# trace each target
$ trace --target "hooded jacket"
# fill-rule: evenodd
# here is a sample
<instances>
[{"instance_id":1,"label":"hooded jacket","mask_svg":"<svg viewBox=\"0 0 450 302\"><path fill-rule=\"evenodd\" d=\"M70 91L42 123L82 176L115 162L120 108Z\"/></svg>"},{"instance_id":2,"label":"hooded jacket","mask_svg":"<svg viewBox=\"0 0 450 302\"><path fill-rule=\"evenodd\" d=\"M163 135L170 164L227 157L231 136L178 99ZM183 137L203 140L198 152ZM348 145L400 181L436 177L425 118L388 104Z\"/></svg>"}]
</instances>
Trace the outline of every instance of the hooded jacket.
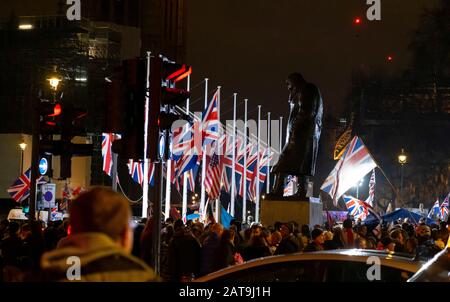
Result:
<instances>
[{"instance_id":1,"label":"hooded jacket","mask_svg":"<svg viewBox=\"0 0 450 302\"><path fill-rule=\"evenodd\" d=\"M48 281L70 281L67 277L68 270L74 264L67 259L72 256L77 256L80 260L81 273L79 281L98 282L135 282L158 281L159 279L152 269L139 259L127 253L108 236L101 233L83 233L67 237L59 242L57 249L44 254L41 259L41 268L43 272L43 278Z\"/></svg>"}]
</instances>

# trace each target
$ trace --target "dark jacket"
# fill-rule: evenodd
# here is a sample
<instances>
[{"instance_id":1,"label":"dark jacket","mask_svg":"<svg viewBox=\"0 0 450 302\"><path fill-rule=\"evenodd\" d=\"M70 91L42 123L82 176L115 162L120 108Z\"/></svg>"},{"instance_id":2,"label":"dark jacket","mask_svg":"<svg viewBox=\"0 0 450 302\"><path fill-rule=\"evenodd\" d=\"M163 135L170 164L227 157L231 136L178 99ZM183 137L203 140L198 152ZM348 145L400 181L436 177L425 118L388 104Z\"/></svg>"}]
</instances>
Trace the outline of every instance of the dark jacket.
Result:
<instances>
[{"instance_id":1,"label":"dark jacket","mask_svg":"<svg viewBox=\"0 0 450 302\"><path fill-rule=\"evenodd\" d=\"M202 276L218 270L219 265L218 264L217 257L216 253L220 245L220 241L216 233L211 233L205 240L201 249L201 257L200 272L200 276Z\"/></svg>"},{"instance_id":2,"label":"dark jacket","mask_svg":"<svg viewBox=\"0 0 450 302\"><path fill-rule=\"evenodd\" d=\"M292 97L293 104L290 113L288 121L286 143L283 149L278 162L273 169L273 173L284 173L292 175L305 175L314 176L322 125L323 105L321 95L319 90L314 84L306 83L299 93Z\"/></svg>"},{"instance_id":3,"label":"dark jacket","mask_svg":"<svg viewBox=\"0 0 450 302\"><path fill-rule=\"evenodd\" d=\"M304 252L309 252L320 251L324 249L322 246L313 241L312 242L308 244L308 245L304 250Z\"/></svg>"},{"instance_id":4,"label":"dark jacket","mask_svg":"<svg viewBox=\"0 0 450 302\"><path fill-rule=\"evenodd\" d=\"M101 233L84 233L67 237L60 242L56 250L45 253L42 257L41 262L41 266L43 273L40 280L51 281L70 281L67 277L68 268L74 264L67 264L68 258L72 256L79 257L81 266L81 281L97 282L101 281L112 282L135 282L158 281L159 279L151 268L139 259L129 254L106 235Z\"/></svg>"},{"instance_id":5,"label":"dark jacket","mask_svg":"<svg viewBox=\"0 0 450 302\"><path fill-rule=\"evenodd\" d=\"M174 233L173 237L169 245L168 258L168 262L170 274L170 280L172 281L179 282L183 276L191 277L193 274L195 278L199 275L200 262L201 248L198 242L190 232L183 230L181 230Z\"/></svg>"},{"instance_id":6,"label":"dark jacket","mask_svg":"<svg viewBox=\"0 0 450 302\"><path fill-rule=\"evenodd\" d=\"M289 254L294 253L299 251L299 247L300 247L298 240L294 235L290 234L290 235L282 239L274 254L274 255Z\"/></svg>"},{"instance_id":7,"label":"dark jacket","mask_svg":"<svg viewBox=\"0 0 450 302\"><path fill-rule=\"evenodd\" d=\"M270 249L267 245L261 244L250 244L250 245L246 247L243 251L242 258L246 261L263 257L271 256L272 255Z\"/></svg>"},{"instance_id":8,"label":"dark jacket","mask_svg":"<svg viewBox=\"0 0 450 302\"><path fill-rule=\"evenodd\" d=\"M235 264L234 256L236 252L236 248L235 247L232 243L228 242L222 242L219 247L217 253L217 269L221 269Z\"/></svg>"}]
</instances>

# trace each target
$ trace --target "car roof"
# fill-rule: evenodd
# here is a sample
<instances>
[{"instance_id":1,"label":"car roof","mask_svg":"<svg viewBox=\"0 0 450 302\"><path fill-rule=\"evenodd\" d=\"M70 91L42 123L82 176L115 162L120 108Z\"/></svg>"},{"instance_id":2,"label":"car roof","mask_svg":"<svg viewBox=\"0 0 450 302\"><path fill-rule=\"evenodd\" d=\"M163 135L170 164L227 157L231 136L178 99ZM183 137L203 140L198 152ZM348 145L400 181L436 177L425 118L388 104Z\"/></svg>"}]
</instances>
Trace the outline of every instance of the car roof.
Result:
<instances>
[{"instance_id":1,"label":"car roof","mask_svg":"<svg viewBox=\"0 0 450 302\"><path fill-rule=\"evenodd\" d=\"M403 270L414 273L418 271L423 264L422 261L413 260L412 257L399 256L394 252L372 250L352 249L347 249L343 250L332 250L312 252L302 252L284 255L271 256L255 259L239 264L228 267L199 278L194 281L199 282L209 281L235 272L269 264L294 261L321 260L349 261L356 262L362 262L366 263L368 257L374 256L379 258L381 265Z\"/></svg>"}]
</instances>

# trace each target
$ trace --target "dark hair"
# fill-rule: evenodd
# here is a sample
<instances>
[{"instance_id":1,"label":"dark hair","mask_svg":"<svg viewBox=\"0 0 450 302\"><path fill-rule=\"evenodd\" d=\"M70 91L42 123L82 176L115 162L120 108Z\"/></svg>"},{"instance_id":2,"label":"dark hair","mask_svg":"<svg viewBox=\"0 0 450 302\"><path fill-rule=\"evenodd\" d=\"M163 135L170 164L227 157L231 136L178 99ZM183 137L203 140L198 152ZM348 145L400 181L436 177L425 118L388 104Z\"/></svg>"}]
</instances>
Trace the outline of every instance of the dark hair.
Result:
<instances>
[{"instance_id":1,"label":"dark hair","mask_svg":"<svg viewBox=\"0 0 450 302\"><path fill-rule=\"evenodd\" d=\"M311 233L311 237L313 241L314 240L318 237L323 233L323 230L319 228L315 228Z\"/></svg>"},{"instance_id":2,"label":"dark hair","mask_svg":"<svg viewBox=\"0 0 450 302\"><path fill-rule=\"evenodd\" d=\"M294 72L289 75L287 79L295 86L298 87L300 87L305 81L303 77L300 73L296 72Z\"/></svg>"},{"instance_id":3,"label":"dark hair","mask_svg":"<svg viewBox=\"0 0 450 302\"><path fill-rule=\"evenodd\" d=\"M184 227L184 224L182 220L181 219L177 219L174 223L173 228L174 226L174 230L175 232Z\"/></svg>"},{"instance_id":4,"label":"dark hair","mask_svg":"<svg viewBox=\"0 0 450 302\"><path fill-rule=\"evenodd\" d=\"M13 221L9 223L8 230L9 234L13 234L17 233L18 229L19 231L20 226L17 222Z\"/></svg>"},{"instance_id":5,"label":"dark hair","mask_svg":"<svg viewBox=\"0 0 450 302\"><path fill-rule=\"evenodd\" d=\"M343 221L343 227L346 228L352 228L352 221L351 219L347 219Z\"/></svg>"},{"instance_id":6,"label":"dark hair","mask_svg":"<svg viewBox=\"0 0 450 302\"><path fill-rule=\"evenodd\" d=\"M224 243L231 241L232 237L234 240L235 232L233 229L224 229L222 233L221 242Z\"/></svg>"},{"instance_id":7,"label":"dark hair","mask_svg":"<svg viewBox=\"0 0 450 302\"><path fill-rule=\"evenodd\" d=\"M301 233L302 235L307 237L308 239L311 238L311 234L310 230L309 225L305 224L303 225L302 225L301 229Z\"/></svg>"}]
</instances>

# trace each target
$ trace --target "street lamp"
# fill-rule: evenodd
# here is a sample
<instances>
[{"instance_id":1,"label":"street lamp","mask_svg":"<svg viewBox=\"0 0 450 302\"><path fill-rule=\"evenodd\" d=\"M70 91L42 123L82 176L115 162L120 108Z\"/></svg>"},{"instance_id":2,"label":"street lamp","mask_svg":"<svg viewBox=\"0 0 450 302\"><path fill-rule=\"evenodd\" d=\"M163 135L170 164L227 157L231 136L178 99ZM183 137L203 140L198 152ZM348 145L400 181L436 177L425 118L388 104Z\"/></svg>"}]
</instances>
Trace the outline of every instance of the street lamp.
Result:
<instances>
[{"instance_id":1,"label":"street lamp","mask_svg":"<svg viewBox=\"0 0 450 302\"><path fill-rule=\"evenodd\" d=\"M24 141L23 139L22 141L19 145L19 146L21 150L21 158L20 171L19 175L22 175L23 171L23 164L24 156L24 152L27 146L27 145Z\"/></svg>"},{"instance_id":2,"label":"street lamp","mask_svg":"<svg viewBox=\"0 0 450 302\"><path fill-rule=\"evenodd\" d=\"M364 182L364 178L359 181L358 182L358 183L353 186L356 187L356 198L359 199L359 187L362 186L363 182Z\"/></svg>"},{"instance_id":3,"label":"street lamp","mask_svg":"<svg viewBox=\"0 0 450 302\"><path fill-rule=\"evenodd\" d=\"M403 147L401 151L401 152L398 156L398 161L401 166L401 172L400 189L400 198L402 201L403 197L403 176L404 164L408 163L407 162L407 156L405 153Z\"/></svg>"}]
</instances>

